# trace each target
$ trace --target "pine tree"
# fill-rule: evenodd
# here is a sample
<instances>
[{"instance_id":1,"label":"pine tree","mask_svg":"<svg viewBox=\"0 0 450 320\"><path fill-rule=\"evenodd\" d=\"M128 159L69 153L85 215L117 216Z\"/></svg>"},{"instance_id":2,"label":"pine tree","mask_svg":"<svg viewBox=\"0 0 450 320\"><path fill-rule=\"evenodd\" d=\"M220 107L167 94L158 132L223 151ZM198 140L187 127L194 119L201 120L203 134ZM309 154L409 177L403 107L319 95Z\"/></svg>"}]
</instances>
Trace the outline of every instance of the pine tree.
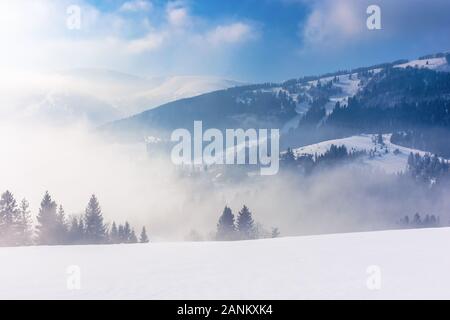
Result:
<instances>
[{"instance_id":1,"label":"pine tree","mask_svg":"<svg viewBox=\"0 0 450 320\"><path fill-rule=\"evenodd\" d=\"M381 133L379 133L376 138L376 143L380 145L384 145L384 141L383 137Z\"/></svg>"},{"instance_id":2,"label":"pine tree","mask_svg":"<svg viewBox=\"0 0 450 320\"><path fill-rule=\"evenodd\" d=\"M107 239L106 236L106 226L104 225L102 213L101 208L97 199L95 195L92 195L85 211L85 231L86 239L88 243L95 244L105 243Z\"/></svg>"},{"instance_id":3,"label":"pine tree","mask_svg":"<svg viewBox=\"0 0 450 320\"><path fill-rule=\"evenodd\" d=\"M119 225L118 230L118 243L124 243L126 239L125 234L124 227L123 225Z\"/></svg>"},{"instance_id":4,"label":"pine tree","mask_svg":"<svg viewBox=\"0 0 450 320\"><path fill-rule=\"evenodd\" d=\"M20 242L21 245L31 245L32 243L32 225L28 201L25 199L23 199L20 204L19 209L19 216L18 227Z\"/></svg>"},{"instance_id":5,"label":"pine tree","mask_svg":"<svg viewBox=\"0 0 450 320\"><path fill-rule=\"evenodd\" d=\"M416 213L413 218L413 221L416 227L419 227L422 223L421 218L419 214L420 213Z\"/></svg>"},{"instance_id":6,"label":"pine tree","mask_svg":"<svg viewBox=\"0 0 450 320\"><path fill-rule=\"evenodd\" d=\"M80 218L78 224L78 232L79 242L83 244L87 243L86 242L86 230L83 218Z\"/></svg>"},{"instance_id":7,"label":"pine tree","mask_svg":"<svg viewBox=\"0 0 450 320\"><path fill-rule=\"evenodd\" d=\"M120 243L119 233L117 227L116 223L113 220L112 226L110 232L109 238L111 243L115 244Z\"/></svg>"},{"instance_id":8,"label":"pine tree","mask_svg":"<svg viewBox=\"0 0 450 320\"><path fill-rule=\"evenodd\" d=\"M233 240L235 237L236 230L235 225L235 218L233 214L231 209L227 206L225 206L225 207L217 225L217 230L216 239L219 240Z\"/></svg>"},{"instance_id":9,"label":"pine tree","mask_svg":"<svg viewBox=\"0 0 450 320\"><path fill-rule=\"evenodd\" d=\"M68 240L68 226L66 221L65 212L62 205L60 205L58 209L57 215L56 234L58 244L67 244Z\"/></svg>"},{"instance_id":10,"label":"pine tree","mask_svg":"<svg viewBox=\"0 0 450 320\"><path fill-rule=\"evenodd\" d=\"M129 239L129 243L137 243L138 241L134 228L133 230L132 228Z\"/></svg>"},{"instance_id":11,"label":"pine tree","mask_svg":"<svg viewBox=\"0 0 450 320\"><path fill-rule=\"evenodd\" d=\"M278 238L280 236L280 232L278 228L274 227L273 229L272 227L271 237L274 238Z\"/></svg>"},{"instance_id":12,"label":"pine tree","mask_svg":"<svg viewBox=\"0 0 450 320\"><path fill-rule=\"evenodd\" d=\"M7 191L1 195L0 202L0 245L5 246L11 246L19 244L17 225L19 220L20 213L18 208L17 203L12 193Z\"/></svg>"},{"instance_id":13,"label":"pine tree","mask_svg":"<svg viewBox=\"0 0 450 320\"><path fill-rule=\"evenodd\" d=\"M68 234L68 243L73 244L81 244L82 240L82 232L80 232L80 222L78 218L76 217L72 217L70 222Z\"/></svg>"},{"instance_id":14,"label":"pine tree","mask_svg":"<svg viewBox=\"0 0 450 320\"><path fill-rule=\"evenodd\" d=\"M58 225L57 206L47 191L42 199L39 211L37 218L38 223L37 228L37 243L43 245L53 245L58 244L58 233L59 229Z\"/></svg>"},{"instance_id":15,"label":"pine tree","mask_svg":"<svg viewBox=\"0 0 450 320\"><path fill-rule=\"evenodd\" d=\"M255 235L254 234L254 228L255 230L254 222L252 218L252 215L248 208L244 205L240 212L239 210L237 221L237 230L241 239L253 239Z\"/></svg>"},{"instance_id":16,"label":"pine tree","mask_svg":"<svg viewBox=\"0 0 450 320\"><path fill-rule=\"evenodd\" d=\"M131 228L129 223L127 222L126 221L123 230L123 237L122 242L124 243L128 243L130 242L131 232Z\"/></svg>"},{"instance_id":17,"label":"pine tree","mask_svg":"<svg viewBox=\"0 0 450 320\"><path fill-rule=\"evenodd\" d=\"M281 156L281 159L286 166L294 166L296 162L296 157L292 149L290 148L288 148L286 152L286 153Z\"/></svg>"},{"instance_id":18,"label":"pine tree","mask_svg":"<svg viewBox=\"0 0 450 320\"><path fill-rule=\"evenodd\" d=\"M145 226L142 229L140 236L139 242L142 243L147 243L149 242L149 238L148 238Z\"/></svg>"}]
</instances>

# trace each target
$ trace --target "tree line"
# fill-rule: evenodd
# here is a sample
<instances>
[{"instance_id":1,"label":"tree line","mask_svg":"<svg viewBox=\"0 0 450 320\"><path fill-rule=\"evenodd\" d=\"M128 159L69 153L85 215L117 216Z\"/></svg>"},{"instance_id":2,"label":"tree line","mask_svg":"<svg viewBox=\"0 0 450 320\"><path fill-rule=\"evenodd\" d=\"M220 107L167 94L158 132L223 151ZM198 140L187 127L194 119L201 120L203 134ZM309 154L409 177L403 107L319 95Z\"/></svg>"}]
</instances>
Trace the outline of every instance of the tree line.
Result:
<instances>
[{"instance_id":1,"label":"tree line","mask_svg":"<svg viewBox=\"0 0 450 320\"><path fill-rule=\"evenodd\" d=\"M273 228L269 234L262 226L254 221L251 212L248 207L244 205L242 209L238 213L236 217L228 206L225 206L217 224L216 240L223 241L248 240L271 237L276 239L280 234L278 228Z\"/></svg>"},{"instance_id":2,"label":"tree line","mask_svg":"<svg viewBox=\"0 0 450 320\"><path fill-rule=\"evenodd\" d=\"M0 246L56 245L93 244L144 243L150 242L145 227L143 227L138 238L133 227L127 222L118 225L114 221L111 226L105 223L99 202L96 196L92 195L88 203L84 215L67 217L62 205L57 205L48 192L46 192L41 202L38 214L36 218L37 224L33 224L28 201L24 198L19 204L10 191L5 191L0 198Z\"/></svg>"},{"instance_id":3,"label":"tree line","mask_svg":"<svg viewBox=\"0 0 450 320\"><path fill-rule=\"evenodd\" d=\"M402 227L409 228L434 228L441 227L440 220L439 216L432 215L426 214L425 216L421 216L419 213L415 213L411 218L408 216L403 217L405 218L400 219L399 223Z\"/></svg>"},{"instance_id":4,"label":"tree line","mask_svg":"<svg viewBox=\"0 0 450 320\"><path fill-rule=\"evenodd\" d=\"M348 150L346 146L344 145L339 146L332 144L328 150L321 154L315 153L314 155L306 154L296 155L292 148L288 148L286 152L280 155L280 167L288 169L299 169L306 174L310 174L316 169L330 167L337 164L341 164L345 162L350 162L368 154L367 150L356 150L354 149ZM368 153L371 155L372 151Z\"/></svg>"}]
</instances>

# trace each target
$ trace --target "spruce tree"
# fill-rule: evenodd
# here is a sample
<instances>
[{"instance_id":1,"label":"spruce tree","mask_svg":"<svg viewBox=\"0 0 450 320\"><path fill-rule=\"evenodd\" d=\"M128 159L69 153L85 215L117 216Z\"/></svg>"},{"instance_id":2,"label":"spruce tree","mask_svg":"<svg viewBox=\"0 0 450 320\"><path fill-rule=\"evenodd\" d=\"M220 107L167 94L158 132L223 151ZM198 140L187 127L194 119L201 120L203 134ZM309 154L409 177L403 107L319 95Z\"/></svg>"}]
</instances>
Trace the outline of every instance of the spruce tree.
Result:
<instances>
[{"instance_id":1,"label":"spruce tree","mask_svg":"<svg viewBox=\"0 0 450 320\"><path fill-rule=\"evenodd\" d=\"M20 215L19 216L18 227L20 242L21 245L31 245L32 243L32 222L29 208L29 204L27 200L23 199L20 204L19 207L19 211Z\"/></svg>"},{"instance_id":2,"label":"spruce tree","mask_svg":"<svg viewBox=\"0 0 450 320\"><path fill-rule=\"evenodd\" d=\"M97 199L95 195L92 195L88 204L85 211L85 232L86 240L89 242L87 243L96 244L106 243L106 226L104 225L102 213L101 208Z\"/></svg>"},{"instance_id":3,"label":"spruce tree","mask_svg":"<svg viewBox=\"0 0 450 320\"><path fill-rule=\"evenodd\" d=\"M273 229L272 227L271 237L274 238L278 238L280 236L280 232L278 228L274 227Z\"/></svg>"},{"instance_id":4,"label":"spruce tree","mask_svg":"<svg viewBox=\"0 0 450 320\"><path fill-rule=\"evenodd\" d=\"M233 214L231 209L227 206L225 206L225 207L222 214L219 219L217 226L217 230L216 239L219 240L233 240L235 237L235 231L236 233L235 224L235 218Z\"/></svg>"},{"instance_id":5,"label":"spruce tree","mask_svg":"<svg viewBox=\"0 0 450 320\"><path fill-rule=\"evenodd\" d=\"M82 236L82 234L80 232L80 228L79 219L76 217L72 217L70 222L68 234L68 243L71 244L81 244Z\"/></svg>"},{"instance_id":6,"label":"spruce tree","mask_svg":"<svg viewBox=\"0 0 450 320\"><path fill-rule=\"evenodd\" d=\"M43 245L53 245L58 244L58 233L59 229L58 226L57 205L52 199L50 195L47 190L42 200L37 218L38 225L37 226L37 243Z\"/></svg>"},{"instance_id":7,"label":"spruce tree","mask_svg":"<svg viewBox=\"0 0 450 320\"><path fill-rule=\"evenodd\" d=\"M126 221L123 230L123 237L122 242L124 243L128 243L130 242L131 232L131 228L129 223L127 222Z\"/></svg>"},{"instance_id":8,"label":"spruce tree","mask_svg":"<svg viewBox=\"0 0 450 320\"><path fill-rule=\"evenodd\" d=\"M58 209L57 215L56 234L58 244L67 244L68 240L68 226L66 221L65 212L62 205L60 205Z\"/></svg>"},{"instance_id":9,"label":"spruce tree","mask_svg":"<svg viewBox=\"0 0 450 320\"><path fill-rule=\"evenodd\" d=\"M145 226L142 229L140 236L139 242L142 243L147 243L149 242L149 238L148 238Z\"/></svg>"},{"instance_id":10,"label":"spruce tree","mask_svg":"<svg viewBox=\"0 0 450 320\"><path fill-rule=\"evenodd\" d=\"M86 243L86 230L84 222L84 219L80 217L79 221L78 222L78 235L79 243L84 244Z\"/></svg>"},{"instance_id":11,"label":"spruce tree","mask_svg":"<svg viewBox=\"0 0 450 320\"><path fill-rule=\"evenodd\" d=\"M118 230L118 243L122 243L126 242L125 231L124 232L124 227L123 225L119 225Z\"/></svg>"},{"instance_id":12,"label":"spruce tree","mask_svg":"<svg viewBox=\"0 0 450 320\"><path fill-rule=\"evenodd\" d=\"M109 239L111 243L115 244L120 243L119 233L117 227L116 223L113 220L112 226L110 232Z\"/></svg>"},{"instance_id":13,"label":"spruce tree","mask_svg":"<svg viewBox=\"0 0 450 320\"><path fill-rule=\"evenodd\" d=\"M251 212L250 212L248 208L244 205L243 208L239 212L237 218L237 230L240 238L243 239L253 239L255 235L254 233L255 227Z\"/></svg>"},{"instance_id":14,"label":"spruce tree","mask_svg":"<svg viewBox=\"0 0 450 320\"><path fill-rule=\"evenodd\" d=\"M129 243L137 243L138 241L134 228L133 230L132 228L129 239Z\"/></svg>"},{"instance_id":15,"label":"spruce tree","mask_svg":"<svg viewBox=\"0 0 450 320\"><path fill-rule=\"evenodd\" d=\"M0 245L5 246L9 246L18 245L20 240L18 236L18 225L20 213L18 208L17 203L12 193L7 191L1 195L0 200Z\"/></svg>"}]
</instances>

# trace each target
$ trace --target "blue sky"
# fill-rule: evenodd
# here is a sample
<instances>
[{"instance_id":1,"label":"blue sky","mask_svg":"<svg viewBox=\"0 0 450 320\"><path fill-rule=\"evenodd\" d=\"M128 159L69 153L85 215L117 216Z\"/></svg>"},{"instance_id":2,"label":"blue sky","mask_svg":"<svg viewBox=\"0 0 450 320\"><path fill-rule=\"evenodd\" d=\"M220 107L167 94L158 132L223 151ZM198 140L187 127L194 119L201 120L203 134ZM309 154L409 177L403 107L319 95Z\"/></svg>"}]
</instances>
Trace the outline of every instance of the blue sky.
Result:
<instances>
[{"instance_id":1,"label":"blue sky","mask_svg":"<svg viewBox=\"0 0 450 320\"><path fill-rule=\"evenodd\" d=\"M207 75L251 82L274 81L374 64L404 58L414 58L421 55L450 49L450 18L450 0L377 0L178 0L174 1L156 0L58 0L35 0L31 6L29 1L18 0L1 11L5 15L16 17L0 24L10 51L0 54L1 61L8 61L8 67L13 63L24 68L56 69L85 68L105 68L147 76L186 75ZM369 31L366 26L366 8L375 2L381 9L382 29ZM65 27L68 17L67 8L74 4L81 9L81 29L69 30Z\"/></svg>"}]
</instances>

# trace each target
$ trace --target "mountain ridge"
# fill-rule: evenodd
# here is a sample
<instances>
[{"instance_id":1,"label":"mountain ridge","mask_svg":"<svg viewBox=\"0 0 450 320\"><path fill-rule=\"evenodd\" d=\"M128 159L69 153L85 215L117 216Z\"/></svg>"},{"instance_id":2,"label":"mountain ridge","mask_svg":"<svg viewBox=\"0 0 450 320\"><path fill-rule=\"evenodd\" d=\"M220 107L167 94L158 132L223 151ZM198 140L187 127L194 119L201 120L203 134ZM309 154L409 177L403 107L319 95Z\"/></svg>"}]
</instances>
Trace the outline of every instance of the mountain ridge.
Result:
<instances>
[{"instance_id":1,"label":"mountain ridge","mask_svg":"<svg viewBox=\"0 0 450 320\"><path fill-rule=\"evenodd\" d=\"M417 89L424 84L419 81L426 81L442 71L449 71L449 54L438 53L410 61L402 60L353 69L349 71L339 71L318 76L309 76L285 81L281 83L267 83L246 85L210 92L190 98L170 102L124 119L113 122L101 127L101 131L129 139L141 141L148 135L166 139L171 131L178 128L191 129L193 120L203 120L205 127L224 128L279 128L282 132L282 146L299 146L345 136L369 132L353 132L346 127L335 130L335 123L329 120L335 118L333 114L348 107L350 103L354 103L353 98L369 93L367 88L376 88L383 79L387 84L395 82L394 76L407 78L418 76ZM441 85L447 81L447 73L432 84L436 86L436 97L444 97L447 93ZM406 97L415 102L413 93L408 91L408 88L400 87L397 97L399 101ZM377 132L372 127L370 132Z\"/></svg>"}]
</instances>

